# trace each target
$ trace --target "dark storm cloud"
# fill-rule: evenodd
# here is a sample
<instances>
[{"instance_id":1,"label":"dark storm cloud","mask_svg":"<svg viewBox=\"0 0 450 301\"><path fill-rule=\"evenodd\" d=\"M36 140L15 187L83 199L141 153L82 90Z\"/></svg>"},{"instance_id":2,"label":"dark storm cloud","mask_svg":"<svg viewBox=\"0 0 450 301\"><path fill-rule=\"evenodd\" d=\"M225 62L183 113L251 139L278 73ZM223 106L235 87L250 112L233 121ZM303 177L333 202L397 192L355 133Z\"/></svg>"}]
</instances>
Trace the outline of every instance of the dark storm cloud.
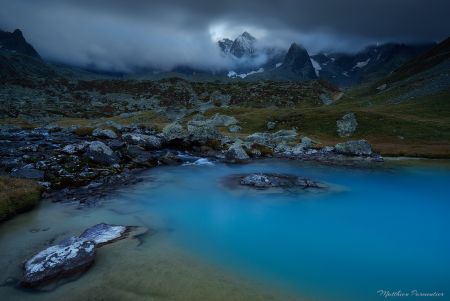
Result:
<instances>
[{"instance_id":1,"label":"dark storm cloud","mask_svg":"<svg viewBox=\"0 0 450 301\"><path fill-rule=\"evenodd\" d=\"M353 51L370 42L399 41L407 42L441 40L449 34L450 23L447 15L450 10L450 2L446 0L374 0L370 1L356 0L315 0L252 1L248 0L216 1L163 1L75 0L71 1L55 0L28 1L22 0L0 0L0 27L7 29L22 28L25 35L46 58L82 65L96 64L100 68L124 70L151 65L167 69L177 65L189 65L204 68L220 68L230 63L221 56L212 40L227 36L233 38L243 30L248 30L263 42L286 47L293 41L302 43L312 52L323 50Z\"/></svg>"}]
</instances>

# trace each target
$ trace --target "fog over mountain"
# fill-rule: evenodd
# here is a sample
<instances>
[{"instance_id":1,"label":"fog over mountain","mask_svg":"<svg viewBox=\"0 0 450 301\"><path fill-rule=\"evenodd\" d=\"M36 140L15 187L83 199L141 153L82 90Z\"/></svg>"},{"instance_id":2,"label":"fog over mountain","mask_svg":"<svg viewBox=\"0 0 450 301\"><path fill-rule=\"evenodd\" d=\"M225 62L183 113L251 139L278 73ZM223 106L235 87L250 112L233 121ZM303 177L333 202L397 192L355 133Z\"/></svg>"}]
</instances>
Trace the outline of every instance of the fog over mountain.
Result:
<instances>
[{"instance_id":1,"label":"fog over mountain","mask_svg":"<svg viewBox=\"0 0 450 301\"><path fill-rule=\"evenodd\" d=\"M227 1L217 2L200 0L194 1L115 1L97 0L65 1L47 0L37 1L15 0L0 0L0 29L11 31L17 28L22 29L26 39L35 47L42 57L48 60L81 66L114 71L128 71L150 67L166 70L179 66L184 66L213 71L233 66L236 62L223 54L216 42L223 38L234 39L246 30L258 39L258 47L276 47L287 50L292 42L300 43L312 54L322 51L335 51L354 52L371 43L392 41L405 42L439 41L447 36L450 25L447 13L450 9L449 1L433 0L426 2L419 0L338 1L326 0L319 1L303 0L297 1L285 0L276 2L270 1Z\"/></svg>"}]
</instances>

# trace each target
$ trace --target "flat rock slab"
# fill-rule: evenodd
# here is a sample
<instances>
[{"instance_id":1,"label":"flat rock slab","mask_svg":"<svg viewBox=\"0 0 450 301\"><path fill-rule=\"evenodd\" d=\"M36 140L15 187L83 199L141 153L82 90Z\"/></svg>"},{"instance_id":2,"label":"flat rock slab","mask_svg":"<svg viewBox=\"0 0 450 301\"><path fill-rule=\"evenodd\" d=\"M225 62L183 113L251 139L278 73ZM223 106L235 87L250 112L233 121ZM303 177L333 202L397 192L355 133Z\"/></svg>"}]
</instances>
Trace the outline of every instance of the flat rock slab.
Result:
<instances>
[{"instance_id":1,"label":"flat rock slab","mask_svg":"<svg viewBox=\"0 0 450 301\"><path fill-rule=\"evenodd\" d=\"M20 285L26 287L36 287L45 285L56 280L86 271L94 263L97 248L109 243L125 238L134 227L115 225L101 223L87 229L78 237L71 237L56 245L51 246L41 251L25 262L24 269L24 275Z\"/></svg>"}]
</instances>

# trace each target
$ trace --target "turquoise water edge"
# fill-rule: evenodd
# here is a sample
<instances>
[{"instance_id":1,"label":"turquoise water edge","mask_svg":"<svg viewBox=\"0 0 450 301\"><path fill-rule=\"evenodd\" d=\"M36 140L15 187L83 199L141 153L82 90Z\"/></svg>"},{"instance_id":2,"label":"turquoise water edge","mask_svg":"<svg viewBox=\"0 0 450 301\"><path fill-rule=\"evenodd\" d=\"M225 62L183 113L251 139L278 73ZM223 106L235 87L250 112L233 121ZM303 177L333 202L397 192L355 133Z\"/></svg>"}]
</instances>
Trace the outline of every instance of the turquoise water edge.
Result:
<instances>
[{"instance_id":1,"label":"turquoise water edge","mask_svg":"<svg viewBox=\"0 0 450 301\"><path fill-rule=\"evenodd\" d=\"M347 168L278 160L266 160L240 165L214 164L156 168L143 173L144 181L131 187L122 188L95 208L80 208L72 204L42 204L39 209L16 218L0 226L0 295L2 300L57 300L61 295L96 300L106 299L179 300L211 300L210 296L217 296L214 300L285 299L281 292L288 292L291 300L385 300L377 291L405 292L444 293L444 297L421 297L420 300L447 300L450 293L450 189L450 164L446 162L404 164L400 162L386 163L376 168ZM99 260L84 276L47 292L34 293L17 289L12 283L21 276L21 263L51 240L57 241L99 222L144 226L153 229L154 233L138 243L127 240L106 247L99 252ZM258 191L225 185L224 178L230 175L251 172L273 172L305 176L328 184L330 188L324 191ZM127 280L121 286L119 277Z\"/></svg>"}]
</instances>

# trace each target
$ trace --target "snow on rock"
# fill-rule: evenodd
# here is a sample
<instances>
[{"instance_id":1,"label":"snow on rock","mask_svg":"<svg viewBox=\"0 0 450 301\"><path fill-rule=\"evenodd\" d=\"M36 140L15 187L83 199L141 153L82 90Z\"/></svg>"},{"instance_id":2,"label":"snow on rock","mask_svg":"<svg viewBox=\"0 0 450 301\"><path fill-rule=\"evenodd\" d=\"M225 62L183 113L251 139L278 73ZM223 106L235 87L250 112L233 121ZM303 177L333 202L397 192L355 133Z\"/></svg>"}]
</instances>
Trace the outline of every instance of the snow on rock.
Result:
<instances>
[{"instance_id":1,"label":"snow on rock","mask_svg":"<svg viewBox=\"0 0 450 301\"><path fill-rule=\"evenodd\" d=\"M355 66L352 69L360 68L359 69L366 67L364 66L367 66L371 59L369 58L365 61L357 62Z\"/></svg>"},{"instance_id":2,"label":"snow on rock","mask_svg":"<svg viewBox=\"0 0 450 301\"><path fill-rule=\"evenodd\" d=\"M322 70L321 65L316 61L312 58L310 58L312 64L316 74L316 76L320 76L319 75L320 70Z\"/></svg>"},{"instance_id":3,"label":"snow on rock","mask_svg":"<svg viewBox=\"0 0 450 301\"><path fill-rule=\"evenodd\" d=\"M102 223L100 223L89 228L84 231L80 236L80 238L87 240L93 241L96 245L103 245L117 240L125 237L128 232L128 228L125 226L113 225Z\"/></svg>"},{"instance_id":4,"label":"snow on rock","mask_svg":"<svg viewBox=\"0 0 450 301\"><path fill-rule=\"evenodd\" d=\"M279 68L283 63L281 61L279 64L278 62L275 66L275 68Z\"/></svg>"},{"instance_id":5,"label":"snow on rock","mask_svg":"<svg viewBox=\"0 0 450 301\"><path fill-rule=\"evenodd\" d=\"M34 287L45 283L57 278L74 274L85 270L94 262L95 256L95 242L81 238L72 237L59 244L47 248L38 253L26 262L24 268L25 268L24 275L21 284L26 287Z\"/></svg>"}]
</instances>

